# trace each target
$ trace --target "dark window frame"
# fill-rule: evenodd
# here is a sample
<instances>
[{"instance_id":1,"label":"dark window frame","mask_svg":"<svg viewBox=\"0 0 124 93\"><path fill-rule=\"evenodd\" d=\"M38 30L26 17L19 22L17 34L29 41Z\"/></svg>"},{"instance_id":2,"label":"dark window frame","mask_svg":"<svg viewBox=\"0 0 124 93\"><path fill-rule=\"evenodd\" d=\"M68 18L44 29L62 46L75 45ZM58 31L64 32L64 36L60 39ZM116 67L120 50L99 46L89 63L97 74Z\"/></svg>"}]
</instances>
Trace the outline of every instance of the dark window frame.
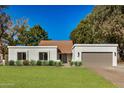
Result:
<instances>
[{"instance_id":1,"label":"dark window frame","mask_svg":"<svg viewBox=\"0 0 124 93\"><path fill-rule=\"evenodd\" d=\"M17 60L26 60L26 56L27 58L26 53L26 52L17 52Z\"/></svg>"},{"instance_id":2,"label":"dark window frame","mask_svg":"<svg viewBox=\"0 0 124 93\"><path fill-rule=\"evenodd\" d=\"M48 60L48 52L39 52L39 60Z\"/></svg>"}]
</instances>

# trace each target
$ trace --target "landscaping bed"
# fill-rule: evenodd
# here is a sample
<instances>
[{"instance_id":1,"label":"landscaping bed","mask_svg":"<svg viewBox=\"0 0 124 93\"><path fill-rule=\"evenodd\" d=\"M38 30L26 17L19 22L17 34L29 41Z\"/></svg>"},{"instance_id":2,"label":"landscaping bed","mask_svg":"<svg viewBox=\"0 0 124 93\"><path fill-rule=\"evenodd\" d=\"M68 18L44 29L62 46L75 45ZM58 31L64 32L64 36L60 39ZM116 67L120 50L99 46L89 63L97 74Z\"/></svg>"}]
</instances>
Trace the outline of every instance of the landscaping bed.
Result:
<instances>
[{"instance_id":1,"label":"landscaping bed","mask_svg":"<svg viewBox=\"0 0 124 93\"><path fill-rule=\"evenodd\" d=\"M31 61L25 60L18 60L16 61L10 60L7 65L14 66L62 66L62 61L55 61L49 60L51 61L44 60L40 60L36 61L32 60Z\"/></svg>"},{"instance_id":2,"label":"landscaping bed","mask_svg":"<svg viewBox=\"0 0 124 93\"><path fill-rule=\"evenodd\" d=\"M13 61L15 60L10 60L10 61L6 63L6 65L13 66L63 66L63 62L59 60L60 61L55 61L51 60L47 61L49 60L36 60L38 61L30 60L31 61L27 60L21 60ZM82 66L82 61L70 61L69 64L71 66Z\"/></svg>"}]
</instances>

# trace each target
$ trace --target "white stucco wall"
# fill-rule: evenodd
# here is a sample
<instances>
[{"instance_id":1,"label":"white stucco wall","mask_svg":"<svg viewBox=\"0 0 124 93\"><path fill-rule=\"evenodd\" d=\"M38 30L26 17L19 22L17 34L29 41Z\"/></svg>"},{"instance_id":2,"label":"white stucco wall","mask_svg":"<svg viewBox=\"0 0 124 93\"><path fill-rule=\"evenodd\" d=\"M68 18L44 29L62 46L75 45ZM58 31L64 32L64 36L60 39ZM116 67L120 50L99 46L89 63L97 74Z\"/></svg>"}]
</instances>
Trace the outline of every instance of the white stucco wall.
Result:
<instances>
[{"instance_id":1,"label":"white stucco wall","mask_svg":"<svg viewBox=\"0 0 124 93\"><path fill-rule=\"evenodd\" d=\"M119 45L115 44L74 44L73 48L72 49L72 60L75 61L81 61L81 53L84 52L112 52L112 56L113 54L112 59L112 66L117 66L117 46ZM79 52L79 57L78 55Z\"/></svg>"},{"instance_id":2,"label":"white stucco wall","mask_svg":"<svg viewBox=\"0 0 124 93\"><path fill-rule=\"evenodd\" d=\"M35 61L39 60L39 52L47 52L48 54L48 60L57 60L57 46L8 46L8 60L15 60L16 62L17 58L17 52L26 52L26 59L29 60L37 60Z\"/></svg>"}]
</instances>

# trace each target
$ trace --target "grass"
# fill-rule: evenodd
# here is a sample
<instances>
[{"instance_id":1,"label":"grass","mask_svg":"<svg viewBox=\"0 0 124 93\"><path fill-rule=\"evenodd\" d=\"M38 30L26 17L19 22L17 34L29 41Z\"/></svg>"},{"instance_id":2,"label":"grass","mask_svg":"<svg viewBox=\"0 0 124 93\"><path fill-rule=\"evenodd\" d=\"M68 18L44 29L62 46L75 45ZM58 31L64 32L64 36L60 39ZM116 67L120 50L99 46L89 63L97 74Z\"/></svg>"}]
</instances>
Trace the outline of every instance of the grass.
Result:
<instances>
[{"instance_id":1,"label":"grass","mask_svg":"<svg viewBox=\"0 0 124 93\"><path fill-rule=\"evenodd\" d=\"M5 88L10 88L8 87L17 88L15 87L24 88L95 88L106 88L117 87L114 85L110 82L106 80L102 77L93 72L88 69L80 67L65 68L59 67L52 67L34 66L0 66L0 87Z\"/></svg>"}]
</instances>

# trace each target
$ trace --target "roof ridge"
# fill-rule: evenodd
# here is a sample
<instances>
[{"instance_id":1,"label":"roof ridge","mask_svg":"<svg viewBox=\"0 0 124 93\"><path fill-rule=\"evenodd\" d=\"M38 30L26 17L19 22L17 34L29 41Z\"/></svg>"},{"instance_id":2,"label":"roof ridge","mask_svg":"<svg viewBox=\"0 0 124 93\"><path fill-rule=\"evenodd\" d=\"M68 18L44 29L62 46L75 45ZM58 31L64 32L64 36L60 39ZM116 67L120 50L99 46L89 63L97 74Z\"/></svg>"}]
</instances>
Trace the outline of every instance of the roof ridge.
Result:
<instances>
[{"instance_id":1,"label":"roof ridge","mask_svg":"<svg viewBox=\"0 0 124 93\"><path fill-rule=\"evenodd\" d=\"M43 41L73 41L71 40L40 40Z\"/></svg>"}]
</instances>

